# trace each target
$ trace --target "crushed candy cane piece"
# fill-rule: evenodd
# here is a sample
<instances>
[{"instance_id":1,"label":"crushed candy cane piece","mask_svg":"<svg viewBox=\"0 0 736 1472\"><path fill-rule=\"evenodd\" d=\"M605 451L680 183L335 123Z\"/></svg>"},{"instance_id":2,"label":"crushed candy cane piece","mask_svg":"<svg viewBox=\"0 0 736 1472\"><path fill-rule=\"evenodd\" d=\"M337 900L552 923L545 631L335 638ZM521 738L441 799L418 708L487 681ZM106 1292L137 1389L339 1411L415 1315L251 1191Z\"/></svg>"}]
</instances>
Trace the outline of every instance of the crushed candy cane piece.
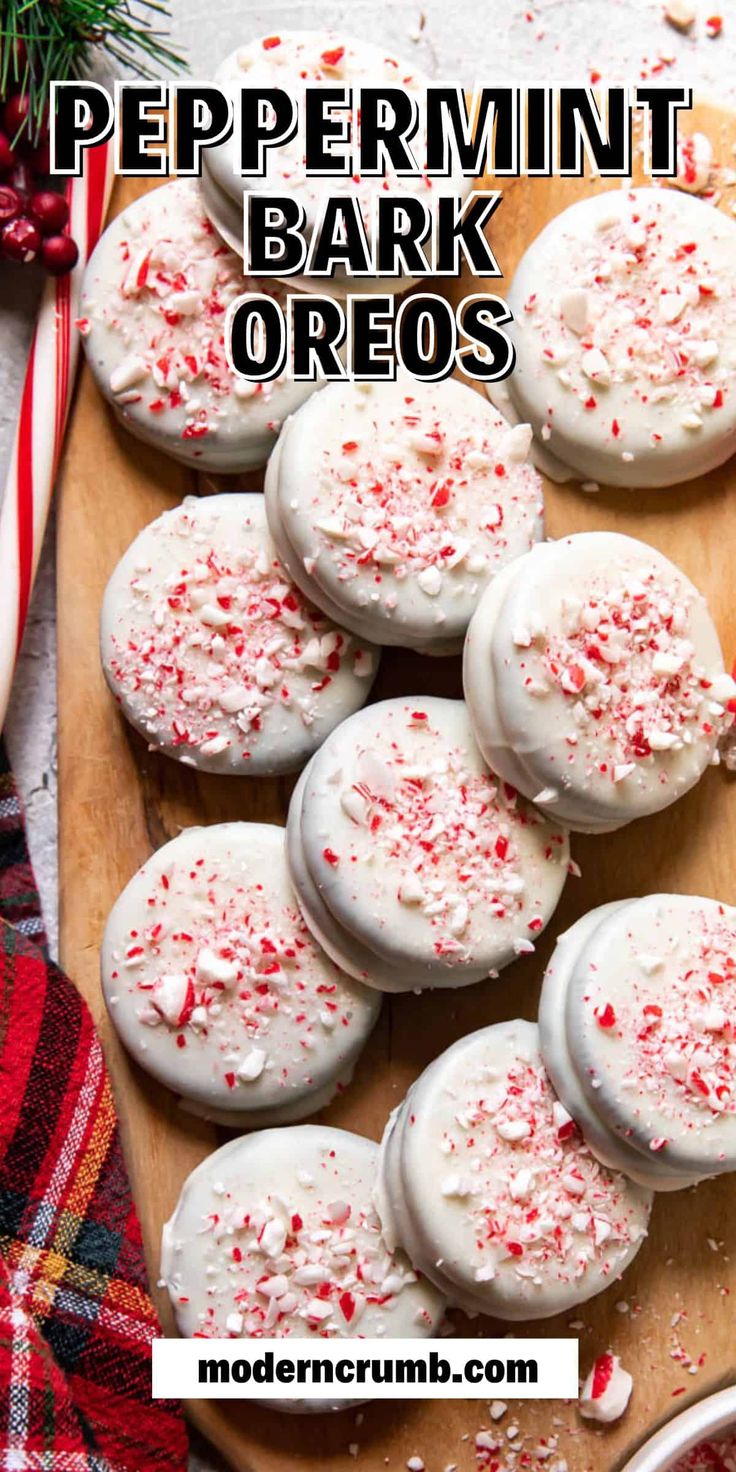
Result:
<instances>
[{"instance_id":1,"label":"crushed candy cane piece","mask_svg":"<svg viewBox=\"0 0 736 1472\"><path fill-rule=\"evenodd\" d=\"M619 1358L610 1351L599 1356L584 1382L579 1401L579 1411L583 1417L605 1424L609 1424L619 1419L627 1409L633 1388L633 1377L622 1368Z\"/></svg>"}]
</instances>

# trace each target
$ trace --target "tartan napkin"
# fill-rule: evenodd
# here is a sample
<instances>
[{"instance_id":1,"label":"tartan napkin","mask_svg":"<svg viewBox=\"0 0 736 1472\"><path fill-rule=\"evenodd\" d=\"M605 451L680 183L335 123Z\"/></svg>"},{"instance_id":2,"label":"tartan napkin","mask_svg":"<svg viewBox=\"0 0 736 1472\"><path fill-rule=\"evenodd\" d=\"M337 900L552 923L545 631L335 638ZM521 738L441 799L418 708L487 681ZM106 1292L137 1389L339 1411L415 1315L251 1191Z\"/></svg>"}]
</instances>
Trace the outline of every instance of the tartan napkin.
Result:
<instances>
[{"instance_id":1,"label":"tartan napkin","mask_svg":"<svg viewBox=\"0 0 736 1472\"><path fill-rule=\"evenodd\" d=\"M75 988L47 957L45 936L14 783L0 743L0 1468L5 1472L184 1472L187 1462L187 1439L179 1403L150 1399L150 1342L160 1331L147 1288L139 1228L124 1165L108 1075L89 1012Z\"/></svg>"}]
</instances>

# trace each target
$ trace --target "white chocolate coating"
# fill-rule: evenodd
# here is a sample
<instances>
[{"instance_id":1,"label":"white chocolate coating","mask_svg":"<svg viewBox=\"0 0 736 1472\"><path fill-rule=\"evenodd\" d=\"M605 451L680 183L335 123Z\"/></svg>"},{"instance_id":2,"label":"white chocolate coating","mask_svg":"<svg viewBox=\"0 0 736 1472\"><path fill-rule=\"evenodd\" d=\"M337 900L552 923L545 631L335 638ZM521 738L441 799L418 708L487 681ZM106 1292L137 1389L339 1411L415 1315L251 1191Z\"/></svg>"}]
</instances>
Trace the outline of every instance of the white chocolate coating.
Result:
<instances>
[{"instance_id":1,"label":"white chocolate coating","mask_svg":"<svg viewBox=\"0 0 736 1472\"><path fill-rule=\"evenodd\" d=\"M356 169L347 176L307 177L305 171L304 87L319 84L338 86L395 86L412 96L418 108L418 128L412 147L422 165L426 146L425 95L429 78L410 61L397 58L382 46L328 31L282 30L252 41L227 56L216 72L215 80L221 87L233 86L236 98L241 87L279 87L296 99L300 117L294 139L267 150L263 177L241 177L237 161L239 150L237 123L232 138L204 152L205 203L233 246L242 250L243 193L256 191L290 195L305 211L304 233L311 238L325 198L351 197L357 200L369 240L373 238L372 218L374 202L383 191L422 198L430 207L439 196L466 197L473 185L454 166L449 178L398 176L390 163L381 177L362 177ZM333 277L304 275L284 278L290 285L330 294L362 292L382 293L402 291L413 283L407 275L355 277L338 268ZM352 119L347 119L348 134L352 136ZM338 141L334 151L343 152Z\"/></svg>"},{"instance_id":2,"label":"white chocolate coating","mask_svg":"<svg viewBox=\"0 0 736 1472\"><path fill-rule=\"evenodd\" d=\"M512 429L486 399L455 379L424 385L402 374L396 383L377 384L331 383L287 422L269 464L265 486L269 523L283 560L308 597L362 637L432 653L458 647L486 584L508 563L528 550L542 535L543 496L541 478L527 460L531 432L522 425Z\"/></svg>"},{"instance_id":3,"label":"white chocolate coating","mask_svg":"<svg viewBox=\"0 0 736 1472\"><path fill-rule=\"evenodd\" d=\"M701 1177L689 1172L678 1172L667 1159L642 1155L629 1139L623 1137L610 1127L582 1086L571 1051L566 1012L569 982L579 958L584 952L587 941L601 923L628 903L619 901L596 908L585 915L560 936L544 976L538 1018L541 1052L553 1086L569 1115L573 1118L589 1146L605 1166L624 1173L632 1180L652 1190L673 1191L697 1184Z\"/></svg>"},{"instance_id":4,"label":"white chocolate coating","mask_svg":"<svg viewBox=\"0 0 736 1472\"><path fill-rule=\"evenodd\" d=\"M440 1326L445 1304L430 1282L420 1281L402 1253L388 1249L372 1202L379 1147L372 1141L344 1131L315 1125L259 1132L233 1141L209 1156L186 1180L177 1207L163 1231L161 1264L181 1335L213 1337L346 1338L420 1338L434 1334ZM281 1410L337 1409L349 1403L281 1402Z\"/></svg>"},{"instance_id":5,"label":"white chocolate coating","mask_svg":"<svg viewBox=\"0 0 736 1472\"><path fill-rule=\"evenodd\" d=\"M317 942L338 967L356 978L382 991L399 992L406 990L412 982L404 965L397 965L379 955L341 927L329 910L306 865L301 837L303 798L309 769L305 768L296 785L290 803L286 829L287 855L291 880L304 918ZM421 980L415 983L415 990L421 985Z\"/></svg>"},{"instance_id":6,"label":"white chocolate coating","mask_svg":"<svg viewBox=\"0 0 736 1472\"><path fill-rule=\"evenodd\" d=\"M184 179L167 183L129 205L105 230L85 271L79 322L87 357L98 386L124 427L140 439L202 470L241 472L265 463L284 419L314 391L315 383L296 383L286 376L263 384L249 383L230 372L225 355L224 326L227 308L240 294L265 291L285 305L285 290L274 281L244 277L242 260L222 242L205 214L196 181Z\"/></svg>"},{"instance_id":7,"label":"white chocolate coating","mask_svg":"<svg viewBox=\"0 0 736 1472\"><path fill-rule=\"evenodd\" d=\"M388 1205L388 1235L395 1234L416 1267L445 1291L453 1305L513 1321L549 1317L591 1299L624 1271L644 1241L652 1194L600 1165L555 1097L539 1053L537 1028L528 1022L516 1021L485 1028L458 1041L424 1071L389 1124L383 1145L377 1203L380 1212Z\"/></svg>"},{"instance_id":8,"label":"white chocolate coating","mask_svg":"<svg viewBox=\"0 0 736 1472\"><path fill-rule=\"evenodd\" d=\"M654 1185L658 1171L701 1177L736 1169L736 1041L731 1020L736 1006L736 910L713 900L681 895L652 895L592 914L583 937L571 935L575 952L567 963L558 1012L567 1037L569 1060L590 1111L642 1158Z\"/></svg>"},{"instance_id":9,"label":"white chocolate coating","mask_svg":"<svg viewBox=\"0 0 736 1472\"><path fill-rule=\"evenodd\" d=\"M540 545L499 575L485 593L468 631L464 663L465 694L476 737L487 762L547 813L581 831L607 831L664 808L690 789L714 758L719 738L733 724L734 681L725 673L719 639L703 597L679 569L653 547L617 533L595 531Z\"/></svg>"},{"instance_id":10,"label":"white chocolate coating","mask_svg":"<svg viewBox=\"0 0 736 1472\"><path fill-rule=\"evenodd\" d=\"M142 1067L182 1097L188 1109L238 1129L291 1121L316 1112L349 1083L356 1061L376 1021L381 1001L375 993L337 970L314 942L301 917L288 876L283 829L268 824L233 823L186 830L156 852L131 879L110 913L102 947L102 983L109 1014L125 1046Z\"/></svg>"},{"instance_id":11,"label":"white chocolate coating","mask_svg":"<svg viewBox=\"0 0 736 1472\"><path fill-rule=\"evenodd\" d=\"M554 828L486 769L472 735L464 703L426 696L380 702L342 724L313 759L292 801L288 824L288 852L293 882L306 919L327 950L347 971L368 983L390 991L466 985L488 976L534 948L533 942L553 913L569 868L567 831Z\"/></svg>"},{"instance_id":12,"label":"white chocolate coating","mask_svg":"<svg viewBox=\"0 0 736 1472\"><path fill-rule=\"evenodd\" d=\"M189 498L142 530L118 564L105 591L101 616L101 651L105 676L125 716L150 743L172 757L203 770L242 775L284 773L302 766L331 730L367 700L380 654L333 624L306 601L279 563L267 526L262 495L229 492L213 497Z\"/></svg>"},{"instance_id":13,"label":"white chocolate coating","mask_svg":"<svg viewBox=\"0 0 736 1472\"><path fill-rule=\"evenodd\" d=\"M577 202L550 222L526 251L516 271L507 299L514 315L515 368L506 386L516 415L532 424L538 443L573 475L617 486L664 487L702 475L726 461L736 448L736 394L732 386L736 359L736 221L694 197L670 188L615 190Z\"/></svg>"}]
</instances>

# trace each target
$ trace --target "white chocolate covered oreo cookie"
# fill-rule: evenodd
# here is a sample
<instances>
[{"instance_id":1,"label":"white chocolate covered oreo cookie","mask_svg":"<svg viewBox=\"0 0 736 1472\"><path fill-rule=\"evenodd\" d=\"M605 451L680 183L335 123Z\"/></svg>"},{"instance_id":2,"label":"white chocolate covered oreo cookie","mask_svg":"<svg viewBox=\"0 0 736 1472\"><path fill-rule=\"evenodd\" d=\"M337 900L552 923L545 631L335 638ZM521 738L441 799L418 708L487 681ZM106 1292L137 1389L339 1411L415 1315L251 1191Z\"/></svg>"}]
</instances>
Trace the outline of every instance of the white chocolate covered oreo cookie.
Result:
<instances>
[{"instance_id":1,"label":"white chocolate covered oreo cookie","mask_svg":"<svg viewBox=\"0 0 736 1472\"><path fill-rule=\"evenodd\" d=\"M543 495L541 479L527 458L531 433L526 426L510 427L485 399L455 379L424 385L402 374L396 383L374 384L332 383L284 425L266 475L266 497L269 522L279 552L295 580L320 607L362 637L432 653L458 647L485 585L509 562L529 550L542 534Z\"/></svg>"},{"instance_id":2,"label":"white chocolate covered oreo cookie","mask_svg":"<svg viewBox=\"0 0 736 1472\"><path fill-rule=\"evenodd\" d=\"M287 826L287 852L293 883L307 923L336 963L362 981L387 991L463 986L494 974L522 954L529 953L555 910L569 867L567 831L553 826L486 768L475 743L464 703L432 697L388 700L372 706L334 731L303 775L293 795Z\"/></svg>"},{"instance_id":3,"label":"white chocolate covered oreo cookie","mask_svg":"<svg viewBox=\"0 0 736 1472\"><path fill-rule=\"evenodd\" d=\"M301 917L288 876L282 829L268 824L234 823L187 830L153 854L127 885L109 916L102 947L102 983L111 1020L134 1060L184 1099L187 1109L238 1129L299 1120L323 1107L349 1083L356 1062L379 1013L377 994L341 973L315 943Z\"/></svg>"},{"instance_id":4,"label":"white chocolate covered oreo cookie","mask_svg":"<svg viewBox=\"0 0 736 1472\"><path fill-rule=\"evenodd\" d=\"M682 895L653 895L601 907L584 917L561 938L546 973L540 1010L540 1037L546 1064L560 1096L597 1154L655 1189L679 1189L703 1177L736 1169L736 1037L732 1023L736 1001L736 910L714 900Z\"/></svg>"},{"instance_id":5,"label":"white chocolate covered oreo cookie","mask_svg":"<svg viewBox=\"0 0 736 1472\"><path fill-rule=\"evenodd\" d=\"M205 770L240 775L259 775L288 772L304 764L327 734L366 701L378 663L379 653L336 626L306 600L280 564L267 527L262 495L228 492L215 497L189 498L141 531L115 569L106 589L101 614L101 653L106 679L125 716L150 744L181 761Z\"/></svg>"},{"instance_id":6,"label":"white chocolate covered oreo cookie","mask_svg":"<svg viewBox=\"0 0 736 1472\"><path fill-rule=\"evenodd\" d=\"M472 180L463 177L452 158L447 178L428 178L424 170L426 155L426 90L430 79L411 61L394 56L383 46L328 31L282 30L244 44L226 58L216 72L215 80L221 87L232 89L236 104L241 87L270 87L283 89L297 102L298 116L295 135L266 150L263 176L241 177L239 133L237 122L231 138L205 151L203 158L203 197L214 221L234 248L242 251L244 194L258 190L271 195L288 194L304 212L303 234L311 241L326 199L348 197L356 201L370 243L379 237L373 223L378 198L395 193L416 198L430 207L443 195L463 199L472 189ZM398 173L388 158L380 177L361 174L357 158L345 174L306 175L305 88L318 86L398 87L411 98L416 107L417 125L411 145L421 171L417 175ZM351 276L339 265L333 275L287 277L289 284L323 292L398 292L412 283L406 274ZM347 147L358 148L353 116L346 117ZM342 140L334 140L334 153L344 152Z\"/></svg>"},{"instance_id":7,"label":"white chocolate covered oreo cookie","mask_svg":"<svg viewBox=\"0 0 736 1472\"><path fill-rule=\"evenodd\" d=\"M174 1213L163 1230L162 1269L180 1333L185 1336L248 1338L367 1338L424 1338L437 1331L443 1315L443 1299L430 1283L419 1280L403 1253L388 1248L373 1204L378 1148L372 1140L318 1125L259 1132L230 1142L207 1158L186 1180ZM281 1401L281 1410L339 1409L340 1404Z\"/></svg>"},{"instance_id":8,"label":"white chocolate covered oreo cookie","mask_svg":"<svg viewBox=\"0 0 736 1472\"><path fill-rule=\"evenodd\" d=\"M544 978L538 1018L541 1049L550 1078L565 1108L581 1130L587 1143L604 1165L625 1174L639 1184L654 1190L653 1170L631 1144L611 1130L589 1104L570 1056L565 1017L567 985L571 971L585 940L605 916L617 910L623 902L614 902L587 913L559 938ZM678 1190L694 1182L693 1177L667 1172L661 1163L656 1168L656 1189L661 1190Z\"/></svg>"},{"instance_id":9,"label":"white chocolate covered oreo cookie","mask_svg":"<svg viewBox=\"0 0 736 1472\"><path fill-rule=\"evenodd\" d=\"M244 278L242 259L225 245L205 214L196 182L185 179L169 182L126 207L106 229L91 258L84 277L79 325L90 366L99 388L126 430L176 458L206 470L236 473L265 464L283 420L314 391L315 383L296 383L287 376L262 383L247 382L230 371L225 354L224 328L227 309L237 297L249 291L266 292L284 304L285 292L276 282Z\"/></svg>"},{"instance_id":10,"label":"white chocolate covered oreo cookie","mask_svg":"<svg viewBox=\"0 0 736 1472\"><path fill-rule=\"evenodd\" d=\"M509 402L519 418L532 424L547 472L560 480L572 475L617 486L664 487L702 475L726 461L736 448L736 222L726 214L678 190L641 188L611 191L579 201L552 220L524 253L507 297L514 317L515 368L498 402Z\"/></svg>"},{"instance_id":11,"label":"white chocolate covered oreo cookie","mask_svg":"<svg viewBox=\"0 0 736 1472\"><path fill-rule=\"evenodd\" d=\"M478 744L489 765L555 819L581 831L607 831L666 807L690 789L715 757L719 738L732 725L736 684L725 671L718 636L704 599L681 571L653 547L615 532L583 533L540 545L501 573L487 589L468 630L464 662L465 695Z\"/></svg>"},{"instance_id":12,"label":"white chocolate covered oreo cookie","mask_svg":"<svg viewBox=\"0 0 736 1472\"><path fill-rule=\"evenodd\" d=\"M488 1027L461 1039L429 1065L390 1120L384 1137L376 1202L388 1242L401 1244L415 1267L436 1284L454 1306L512 1321L545 1318L576 1307L614 1283L636 1254L646 1235L652 1194L600 1164L557 1099L541 1059L536 1025L516 1021Z\"/></svg>"}]
</instances>

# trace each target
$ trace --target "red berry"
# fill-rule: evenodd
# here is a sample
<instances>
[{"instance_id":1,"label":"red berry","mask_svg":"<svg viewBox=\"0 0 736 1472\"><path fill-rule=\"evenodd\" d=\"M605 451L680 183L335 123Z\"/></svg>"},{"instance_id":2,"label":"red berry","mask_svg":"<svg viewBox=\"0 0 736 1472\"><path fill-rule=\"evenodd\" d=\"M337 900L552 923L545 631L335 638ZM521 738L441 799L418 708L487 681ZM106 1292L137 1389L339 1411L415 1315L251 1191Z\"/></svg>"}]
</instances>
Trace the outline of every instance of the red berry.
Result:
<instances>
[{"instance_id":1,"label":"red berry","mask_svg":"<svg viewBox=\"0 0 736 1472\"><path fill-rule=\"evenodd\" d=\"M0 185L0 226L17 217L21 210L21 201L17 191L7 185Z\"/></svg>"},{"instance_id":2,"label":"red berry","mask_svg":"<svg viewBox=\"0 0 736 1472\"><path fill-rule=\"evenodd\" d=\"M14 166L16 162L16 156L5 133L0 132L0 174L8 173Z\"/></svg>"},{"instance_id":3,"label":"red berry","mask_svg":"<svg viewBox=\"0 0 736 1472\"><path fill-rule=\"evenodd\" d=\"M33 193L30 202L30 209L31 215L45 236L56 235L63 231L69 217L69 209L66 199L60 193L50 190L44 190Z\"/></svg>"},{"instance_id":4,"label":"red berry","mask_svg":"<svg viewBox=\"0 0 736 1472\"><path fill-rule=\"evenodd\" d=\"M5 104L3 115L4 129L13 141L19 132L25 131L30 111L30 96L26 93L19 93L10 97Z\"/></svg>"},{"instance_id":5,"label":"red berry","mask_svg":"<svg viewBox=\"0 0 736 1472\"><path fill-rule=\"evenodd\" d=\"M18 262L27 263L35 259L41 245L41 235L36 225L29 219L20 215L6 223L0 233L0 246L5 256Z\"/></svg>"},{"instance_id":6,"label":"red berry","mask_svg":"<svg viewBox=\"0 0 736 1472\"><path fill-rule=\"evenodd\" d=\"M50 145L48 141L41 141L36 147L32 149L28 155L29 164L36 175L47 175L51 172Z\"/></svg>"},{"instance_id":7,"label":"red berry","mask_svg":"<svg viewBox=\"0 0 736 1472\"><path fill-rule=\"evenodd\" d=\"M77 263L79 256L78 246L69 235L51 235L42 241L41 258L44 267L49 274L56 276L64 275L71 271Z\"/></svg>"}]
</instances>

